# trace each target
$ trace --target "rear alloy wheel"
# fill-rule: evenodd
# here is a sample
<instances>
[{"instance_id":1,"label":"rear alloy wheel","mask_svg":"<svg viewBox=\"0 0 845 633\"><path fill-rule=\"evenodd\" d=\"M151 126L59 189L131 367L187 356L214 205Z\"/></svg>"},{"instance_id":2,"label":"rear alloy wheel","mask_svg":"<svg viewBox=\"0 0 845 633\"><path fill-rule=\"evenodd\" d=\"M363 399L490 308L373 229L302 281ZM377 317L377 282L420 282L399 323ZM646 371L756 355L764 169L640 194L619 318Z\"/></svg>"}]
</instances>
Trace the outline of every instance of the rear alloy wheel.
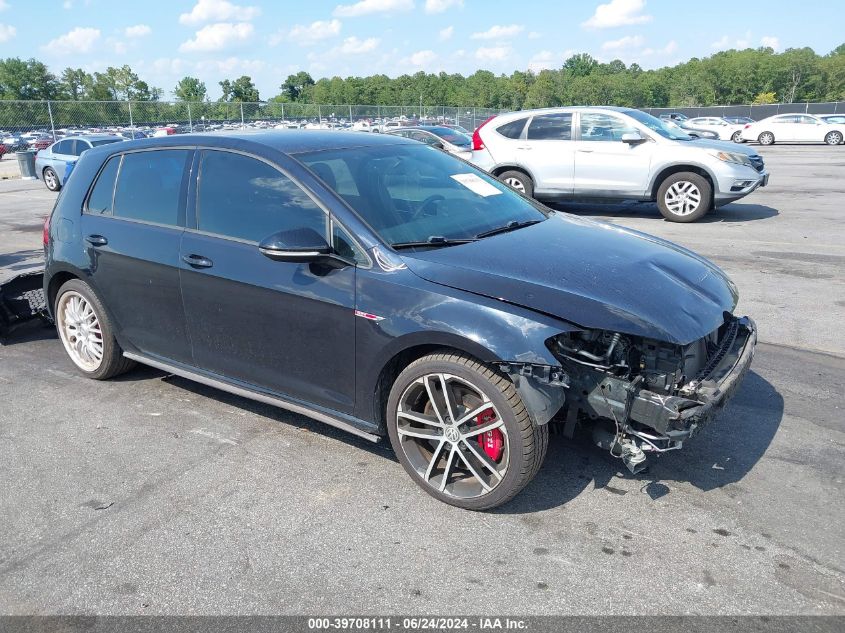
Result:
<instances>
[{"instance_id":1,"label":"rear alloy wheel","mask_svg":"<svg viewBox=\"0 0 845 633\"><path fill-rule=\"evenodd\" d=\"M840 145L843 141L843 134L838 131L831 131L825 136L824 140L826 144L831 145Z\"/></svg>"},{"instance_id":2,"label":"rear alloy wheel","mask_svg":"<svg viewBox=\"0 0 845 633\"><path fill-rule=\"evenodd\" d=\"M500 181L529 198L533 197L533 182L529 176L523 172L514 170L510 170L502 173L497 177Z\"/></svg>"},{"instance_id":3,"label":"rear alloy wheel","mask_svg":"<svg viewBox=\"0 0 845 633\"><path fill-rule=\"evenodd\" d=\"M61 184L55 171L51 168L47 166L43 173L44 182L47 188L51 191L59 191L61 188Z\"/></svg>"},{"instance_id":4,"label":"rear alloy wheel","mask_svg":"<svg viewBox=\"0 0 845 633\"><path fill-rule=\"evenodd\" d=\"M410 365L396 379L388 400L387 423L391 444L404 469L428 494L448 504L471 510L487 510L505 503L525 487L539 469L545 456L548 440L548 425L534 426L511 380L475 360L456 353L444 352L423 357Z\"/></svg>"},{"instance_id":5,"label":"rear alloy wheel","mask_svg":"<svg viewBox=\"0 0 845 633\"><path fill-rule=\"evenodd\" d=\"M670 221L686 223L696 221L707 213L711 208L712 189L708 181L700 175L690 172L680 172L670 176L663 181L658 189L657 196L658 207L663 217Z\"/></svg>"},{"instance_id":6,"label":"rear alloy wheel","mask_svg":"<svg viewBox=\"0 0 845 633\"><path fill-rule=\"evenodd\" d=\"M774 133L768 132L762 132L758 137L758 142L762 145L773 145L775 141Z\"/></svg>"},{"instance_id":7,"label":"rear alloy wheel","mask_svg":"<svg viewBox=\"0 0 845 633\"><path fill-rule=\"evenodd\" d=\"M742 134L741 136L741 131L737 131L732 134L731 139L733 142L738 143L743 143Z\"/></svg>"},{"instance_id":8,"label":"rear alloy wheel","mask_svg":"<svg viewBox=\"0 0 845 633\"><path fill-rule=\"evenodd\" d=\"M80 280L74 279L65 283L58 291L54 311L57 329L66 352L70 358L83 375L98 380L105 380L126 371L134 366L134 362L124 357L121 349L114 337L111 322L105 310L91 288Z\"/></svg>"}]
</instances>

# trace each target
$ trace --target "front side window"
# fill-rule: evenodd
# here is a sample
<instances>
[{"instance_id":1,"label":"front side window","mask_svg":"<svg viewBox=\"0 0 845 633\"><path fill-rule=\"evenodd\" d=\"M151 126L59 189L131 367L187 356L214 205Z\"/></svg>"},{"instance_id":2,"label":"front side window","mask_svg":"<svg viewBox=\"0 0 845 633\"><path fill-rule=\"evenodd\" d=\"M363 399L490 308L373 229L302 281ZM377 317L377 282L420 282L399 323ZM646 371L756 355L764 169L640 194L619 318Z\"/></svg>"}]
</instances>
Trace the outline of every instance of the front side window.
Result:
<instances>
[{"instance_id":1,"label":"front side window","mask_svg":"<svg viewBox=\"0 0 845 633\"><path fill-rule=\"evenodd\" d=\"M259 242L280 231L310 228L323 236L327 236L327 215L299 186L271 165L251 157L224 151L204 151L200 161L197 219L197 228L201 231L252 242Z\"/></svg>"},{"instance_id":2,"label":"front side window","mask_svg":"<svg viewBox=\"0 0 845 633\"><path fill-rule=\"evenodd\" d=\"M113 215L117 217L171 226L180 226L180 199L185 168L191 154L189 150L174 150L141 151L124 155L115 192Z\"/></svg>"},{"instance_id":3,"label":"front side window","mask_svg":"<svg viewBox=\"0 0 845 633\"><path fill-rule=\"evenodd\" d=\"M544 220L547 214L488 174L472 167L444 152L419 144L398 144L393 145L324 150L300 154L295 157L316 172L327 167L335 171L338 183L342 174L350 174L359 196L341 196L385 242L392 245L423 242L422 248L428 248L427 244L452 240L471 240L488 231L510 225Z\"/></svg>"},{"instance_id":4,"label":"front side window","mask_svg":"<svg viewBox=\"0 0 845 633\"><path fill-rule=\"evenodd\" d=\"M596 113L582 113L580 119L580 126L581 140L586 141L613 142L622 140L622 136L627 133L636 133L637 130L620 119L616 117L604 114Z\"/></svg>"},{"instance_id":5,"label":"front side window","mask_svg":"<svg viewBox=\"0 0 845 633\"><path fill-rule=\"evenodd\" d=\"M111 215L115 180L117 176L121 157L119 156L112 156L101 171L99 176L90 195L87 209L89 213L96 215Z\"/></svg>"},{"instance_id":6,"label":"front side window","mask_svg":"<svg viewBox=\"0 0 845 633\"><path fill-rule=\"evenodd\" d=\"M532 140L571 140L572 136L572 113L562 113L558 114L553 114L534 116L528 126L527 135L527 139Z\"/></svg>"}]
</instances>

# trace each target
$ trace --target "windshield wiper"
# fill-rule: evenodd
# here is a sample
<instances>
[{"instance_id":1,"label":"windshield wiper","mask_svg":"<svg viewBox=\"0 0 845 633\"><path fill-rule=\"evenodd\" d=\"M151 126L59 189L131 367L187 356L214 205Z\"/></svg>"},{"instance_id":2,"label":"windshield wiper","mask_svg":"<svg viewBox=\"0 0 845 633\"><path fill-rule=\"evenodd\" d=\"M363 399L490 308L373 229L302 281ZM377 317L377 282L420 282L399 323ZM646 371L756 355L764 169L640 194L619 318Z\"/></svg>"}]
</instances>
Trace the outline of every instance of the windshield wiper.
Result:
<instances>
[{"instance_id":1,"label":"windshield wiper","mask_svg":"<svg viewBox=\"0 0 845 633\"><path fill-rule=\"evenodd\" d=\"M480 233L475 236L478 239L515 230L536 224L543 220L537 220L519 221L513 220L505 225L488 230Z\"/></svg>"},{"instance_id":2,"label":"windshield wiper","mask_svg":"<svg viewBox=\"0 0 845 633\"><path fill-rule=\"evenodd\" d=\"M468 238L452 239L441 236L430 236L424 241L418 241L400 242L391 244L391 248L398 250L410 248L415 248L430 247L435 248L463 244L476 241L476 238Z\"/></svg>"}]
</instances>

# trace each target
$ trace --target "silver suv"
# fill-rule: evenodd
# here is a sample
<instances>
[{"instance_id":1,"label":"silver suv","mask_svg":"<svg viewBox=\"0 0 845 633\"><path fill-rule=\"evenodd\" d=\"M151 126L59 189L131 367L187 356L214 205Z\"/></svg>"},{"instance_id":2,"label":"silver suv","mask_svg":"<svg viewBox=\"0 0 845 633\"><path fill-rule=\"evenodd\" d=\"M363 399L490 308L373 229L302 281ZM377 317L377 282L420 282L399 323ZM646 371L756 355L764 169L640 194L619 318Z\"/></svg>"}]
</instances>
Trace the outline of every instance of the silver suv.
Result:
<instances>
[{"instance_id":1,"label":"silver suv","mask_svg":"<svg viewBox=\"0 0 845 633\"><path fill-rule=\"evenodd\" d=\"M472 162L527 196L553 200L585 198L656 201L662 215L670 221L691 222L703 217L710 209L740 199L769 181L763 159L751 148L730 143L692 138L675 127L639 110L613 107L571 107L522 111L496 116L483 123L473 134Z\"/></svg>"}]
</instances>

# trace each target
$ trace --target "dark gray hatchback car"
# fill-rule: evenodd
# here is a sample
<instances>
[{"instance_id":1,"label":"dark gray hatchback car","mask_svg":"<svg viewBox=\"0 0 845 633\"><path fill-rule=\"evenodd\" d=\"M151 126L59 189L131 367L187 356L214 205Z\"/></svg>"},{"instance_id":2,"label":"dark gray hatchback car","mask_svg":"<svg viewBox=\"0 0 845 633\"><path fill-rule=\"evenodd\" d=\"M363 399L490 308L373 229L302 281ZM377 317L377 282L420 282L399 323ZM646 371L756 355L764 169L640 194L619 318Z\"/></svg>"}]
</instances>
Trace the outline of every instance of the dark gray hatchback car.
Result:
<instances>
[{"instance_id":1,"label":"dark gray hatchback car","mask_svg":"<svg viewBox=\"0 0 845 633\"><path fill-rule=\"evenodd\" d=\"M43 286L65 350L82 375L103 380L143 363L208 385L305 414L374 441L387 435L403 467L426 492L445 502L468 509L488 509L508 501L532 479L545 457L550 423L561 423L569 435L582 428L636 472L650 455L679 448L730 398L751 363L756 337L753 321L733 316L737 289L715 265L683 248L649 236L548 210L459 159L416 142L387 135L285 131L220 135L187 135L114 144L86 151L60 195L45 232L47 266Z\"/></svg>"}]
</instances>

